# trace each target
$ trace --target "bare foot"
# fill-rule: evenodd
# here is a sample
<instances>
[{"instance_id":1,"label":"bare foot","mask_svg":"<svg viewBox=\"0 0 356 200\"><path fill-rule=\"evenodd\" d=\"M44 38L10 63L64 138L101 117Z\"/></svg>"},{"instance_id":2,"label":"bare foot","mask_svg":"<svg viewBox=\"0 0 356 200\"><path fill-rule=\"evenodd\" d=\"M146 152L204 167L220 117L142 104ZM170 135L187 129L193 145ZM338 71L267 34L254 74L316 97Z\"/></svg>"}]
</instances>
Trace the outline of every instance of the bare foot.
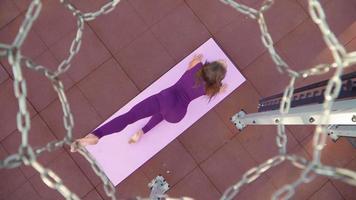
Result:
<instances>
[{"instance_id":1,"label":"bare foot","mask_svg":"<svg viewBox=\"0 0 356 200\"><path fill-rule=\"evenodd\" d=\"M130 144L135 143L141 138L143 134L144 134L142 130L141 129L135 133L130 139L128 143Z\"/></svg>"},{"instance_id":2,"label":"bare foot","mask_svg":"<svg viewBox=\"0 0 356 200\"><path fill-rule=\"evenodd\" d=\"M99 139L98 137L92 134L89 134L83 138L75 140L71 145L71 150L69 151L74 152L75 152L79 149L84 147L88 145L94 145L98 143Z\"/></svg>"},{"instance_id":3,"label":"bare foot","mask_svg":"<svg viewBox=\"0 0 356 200\"><path fill-rule=\"evenodd\" d=\"M72 152L76 152L79 148L83 148L82 147L79 140L77 140L73 142L70 146L70 151Z\"/></svg>"}]
</instances>

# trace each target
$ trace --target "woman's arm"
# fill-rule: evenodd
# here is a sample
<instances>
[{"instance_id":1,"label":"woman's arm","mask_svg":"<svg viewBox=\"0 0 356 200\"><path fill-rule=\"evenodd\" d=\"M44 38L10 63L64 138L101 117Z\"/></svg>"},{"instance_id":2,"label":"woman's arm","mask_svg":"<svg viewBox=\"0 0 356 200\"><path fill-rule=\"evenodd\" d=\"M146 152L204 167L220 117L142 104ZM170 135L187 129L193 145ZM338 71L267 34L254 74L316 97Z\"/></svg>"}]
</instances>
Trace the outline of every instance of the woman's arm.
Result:
<instances>
[{"instance_id":1,"label":"woman's arm","mask_svg":"<svg viewBox=\"0 0 356 200\"><path fill-rule=\"evenodd\" d=\"M199 55L194 55L192 62L191 60L188 67L188 70L192 68L197 64L200 62L202 62L203 56L202 54L197 54Z\"/></svg>"}]
</instances>

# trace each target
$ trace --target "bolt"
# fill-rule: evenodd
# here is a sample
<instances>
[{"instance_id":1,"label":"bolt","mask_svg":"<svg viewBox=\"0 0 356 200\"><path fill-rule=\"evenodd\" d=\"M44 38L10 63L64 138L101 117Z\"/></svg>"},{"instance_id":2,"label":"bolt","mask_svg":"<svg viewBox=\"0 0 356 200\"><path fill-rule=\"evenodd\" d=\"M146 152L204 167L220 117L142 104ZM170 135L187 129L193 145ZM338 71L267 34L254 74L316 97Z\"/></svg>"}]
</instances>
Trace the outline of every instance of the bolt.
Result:
<instances>
[{"instance_id":1,"label":"bolt","mask_svg":"<svg viewBox=\"0 0 356 200\"><path fill-rule=\"evenodd\" d=\"M312 123L316 120L312 117L310 117L309 120L310 123Z\"/></svg>"},{"instance_id":2,"label":"bolt","mask_svg":"<svg viewBox=\"0 0 356 200\"><path fill-rule=\"evenodd\" d=\"M257 122L254 120L251 122L254 124Z\"/></svg>"},{"instance_id":3,"label":"bolt","mask_svg":"<svg viewBox=\"0 0 356 200\"><path fill-rule=\"evenodd\" d=\"M353 115L351 120L353 121L351 122L356 122L356 115Z\"/></svg>"},{"instance_id":4,"label":"bolt","mask_svg":"<svg viewBox=\"0 0 356 200\"><path fill-rule=\"evenodd\" d=\"M279 119L277 119L279 118L275 119L275 123L279 123Z\"/></svg>"}]
</instances>

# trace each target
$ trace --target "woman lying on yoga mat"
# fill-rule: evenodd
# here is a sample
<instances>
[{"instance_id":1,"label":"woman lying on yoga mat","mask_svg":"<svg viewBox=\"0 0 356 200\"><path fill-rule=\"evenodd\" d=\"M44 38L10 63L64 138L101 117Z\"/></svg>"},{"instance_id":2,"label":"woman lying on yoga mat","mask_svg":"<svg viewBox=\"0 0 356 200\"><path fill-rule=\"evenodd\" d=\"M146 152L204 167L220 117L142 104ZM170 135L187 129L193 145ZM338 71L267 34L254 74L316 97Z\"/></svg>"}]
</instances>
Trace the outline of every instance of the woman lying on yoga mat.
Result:
<instances>
[{"instance_id":1,"label":"woman lying on yoga mat","mask_svg":"<svg viewBox=\"0 0 356 200\"><path fill-rule=\"evenodd\" d=\"M143 134L147 132L163 120L173 123L179 122L186 114L188 105L191 101L203 95L209 96L209 100L220 92L224 92L227 86L228 85L222 83L226 73L226 64L223 60L202 63L203 56L200 54L194 56L193 60L190 62L187 70L177 82L172 86L160 92L145 99L131 108L128 112L113 119L109 122L98 128L83 138L79 139L72 143L71 150L73 152L79 148L88 145L96 144L101 137L123 130L128 125L146 117L152 116L145 126L130 138L129 143L134 143L138 141Z\"/></svg>"}]
</instances>

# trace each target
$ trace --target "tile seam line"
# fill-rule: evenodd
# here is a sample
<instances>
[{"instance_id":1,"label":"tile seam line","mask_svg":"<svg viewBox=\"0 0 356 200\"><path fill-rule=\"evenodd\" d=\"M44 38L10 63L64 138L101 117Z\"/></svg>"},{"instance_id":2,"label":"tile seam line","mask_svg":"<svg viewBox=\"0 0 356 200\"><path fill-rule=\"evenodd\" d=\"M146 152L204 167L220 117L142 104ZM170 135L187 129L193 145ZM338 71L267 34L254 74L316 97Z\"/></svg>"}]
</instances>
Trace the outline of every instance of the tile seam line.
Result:
<instances>
[{"instance_id":1,"label":"tile seam line","mask_svg":"<svg viewBox=\"0 0 356 200\"><path fill-rule=\"evenodd\" d=\"M8 197L17 190L21 187L28 182L30 182L28 177L27 177L23 171L20 167L17 167L12 169L18 169L20 173L21 173L24 178L25 179L23 183L19 184L20 185L11 191L9 195L7 195ZM6 153L7 153L6 157L5 158L11 155L7 155L10 154L6 149L3 144L1 140L0 143L0 145L5 152Z\"/></svg>"},{"instance_id":2,"label":"tile seam line","mask_svg":"<svg viewBox=\"0 0 356 200\"><path fill-rule=\"evenodd\" d=\"M190 9L192 9L186 4L185 0L181 0L183 1L179 3L168 11L167 12L167 13L155 22L150 25L148 25L145 21L143 16L141 16L134 6L129 2L135 12L146 25L148 27L148 31L150 31L152 35L159 43L174 62L175 64L179 63L180 60L176 59L174 55L172 55L168 49L164 44L153 31L154 26L158 25L161 22L169 15L171 14L171 11L175 10L175 9L184 4ZM163 73L165 73L169 71L169 68L168 70ZM193 10L192 13L194 13ZM135 41L137 39L136 37Z\"/></svg>"},{"instance_id":3,"label":"tile seam line","mask_svg":"<svg viewBox=\"0 0 356 200\"><path fill-rule=\"evenodd\" d=\"M334 183L333 179L329 179L330 181L330 183L335 189L341 197L343 200L346 200L346 198L343 194Z\"/></svg>"},{"instance_id":4,"label":"tile seam line","mask_svg":"<svg viewBox=\"0 0 356 200\"><path fill-rule=\"evenodd\" d=\"M236 137L236 138L236 139L241 146L249 155L255 162L256 165L260 165L261 163L257 162L259 161L255 159L252 155L253 154L249 152L245 146L240 140L237 136L243 133L239 132L237 133L233 133L229 127L225 122L218 112L214 109L214 111L216 114L220 119L229 131L230 132L234 135L230 138L232 139L227 139L231 141ZM256 91L258 95L260 95L256 90L254 87L255 93ZM219 149L222 148L221 146ZM258 97L261 98L261 96ZM214 153L216 152L215 150ZM252 84L251 82L250 84ZM213 155L212 153L211 155ZM253 85L252 86L253 88Z\"/></svg>"},{"instance_id":5,"label":"tile seam line","mask_svg":"<svg viewBox=\"0 0 356 200\"><path fill-rule=\"evenodd\" d=\"M62 74L67 74L68 78L73 81L73 85L66 89L65 88L65 92L69 91L71 89L75 86L77 86L81 93L90 104L93 108L93 106L89 100L84 94L81 90L79 86L79 83L89 76L91 74L101 67L104 64L109 61L113 57L110 53L110 52L106 47L100 39L100 42L108 52L108 58L104 60L100 63L94 68L90 70L87 74L80 79L76 81L74 80L68 75L70 73L67 71ZM38 112L39 113L43 112L48 106L57 100L59 100L57 95L55 99L49 102L49 104L47 105ZM57 62L60 62L55 56L50 48L48 48L49 53L52 55ZM74 65L71 65L68 70L70 70L73 66ZM87 24L90 29L94 32L92 28ZM98 37L96 34L95 36L98 38ZM44 52L41 54L42 55ZM99 116L101 117L100 114ZM111 57L109 56L111 55Z\"/></svg>"},{"instance_id":6,"label":"tile seam line","mask_svg":"<svg viewBox=\"0 0 356 200\"><path fill-rule=\"evenodd\" d=\"M37 187L34 187L33 183L29 180L34 177L36 177L34 176L38 174L40 176L38 172L36 172L36 174L30 177L28 181L29 182L31 186L34 190L38 196L42 198L44 196L42 196L40 191L37 191L39 190L35 188ZM58 191L49 187L46 185L45 185L46 189L48 188L51 190L49 191L54 191L58 194L63 197L63 195ZM73 192L75 191L69 190L71 191L79 197L81 198L79 194L78 196L78 192ZM41 178L41 182L39 183L45 184ZM84 196L83 194L83 197L88 194L87 192ZM57 175L59 174L55 172ZM46 166L45 168L47 168Z\"/></svg>"},{"instance_id":7,"label":"tile seam line","mask_svg":"<svg viewBox=\"0 0 356 200\"><path fill-rule=\"evenodd\" d=\"M101 120L105 120L105 119L99 112L92 103L79 86L79 83L83 81L86 78L96 71L100 68L107 62L111 59L113 58L111 57L109 57L109 58L105 60L101 63L95 68L90 71L90 72L77 82L74 84L69 88L66 90L68 91L74 87L77 87L80 93L83 97L88 103L96 114L98 115ZM58 97L56 100L60 101L59 100ZM53 103L52 101L51 105ZM49 106L48 104L47 108ZM43 111L45 110L44 108Z\"/></svg>"},{"instance_id":8,"label":"tile seam line","mask_svg":"<svg viewBox=\"0 0 356 200\"><path fill-rule=\"evenodd\" d=\"M211 32L207 26L203 21L194 10L189 4L187 1L188 0L183 0L183 1L193 14L198 20L200 23L205 29L214 40L217 41L215 38L214 34Z\"/></svg>"},{"instance_id":9,"label":"tile seam line","mask_svg":"<svg viewBox=\"0 0 356 200\"><path fill-rule=\"evenodd\" d=\"M126 71L122 66L123 66L116 58L113 52L112 53L104 42L98 35L95 30L95 28L94 30L88 22L88 26L90 27L94 34L97 38L102 44L106 50L107 50L111 57L104 62L112 58L114 60L120 65L119 67L124 73L128 78L134 85L138 91L141 91L137 84L135 83ZM146 32L150 30L147 27L147 29L143 31L134 39L126 45L121 48L120 49L117 53L122 50L129 46L135 41L141 37L139 36L141 36L146 33ZM76 83L78 83L81 81L90 74L96 70L95 68L93 71L92 71L84 77L79 81ZM102 117L99 113L98 114Z\"/></svg>"},{"instance_id":10,"label":"tile seam line","mask_svg":"<svg viewBox=\"0 0 356 200\"><path fill-rule=\"evenodd\" d=\"M97 186L94 187L94 188L97 193L101 199L99 200L107 200L108 198L105 194L105 196L100 192L99 191L97 188ZM117 189L115 187L115 197L119 196L118 195ZM118 199L116 200L120 200L122 199Z\"/></svg>"},{"instance_id":11,"label":"tile seam line","mask_svg":"<svg viewBox=\"0 0 356 200\"><path fill-rule=\"evenodd\" d=\"M57 67L61 64L60 63L62 60L60 62L50 49L50 47L54 46L57 43L65 37L71 33L72 33L73 29L67 32L57 40L51 44L49 45L44 42L42 38L38 33L38 32L34 26L33 24L30 30L31 32L31 29L34 33L43 44L45 47L45 49L40 53L36 56L29 58L32 60L33 60L39 57L45 53L49 51L50 55L60 64L56 64L56 68ZM44 110L46 108L52 103L59 98L58 97L57 95L56 98L48 102L48 104L44 107L42 109L38 110L30 100L27 94L26 98L28 102L33 108L35 110L36 114L38 114ZM6 69L7 68L3 67L7 73L8 73L10 78L13 80L12 76L11 75ZM13 22L16 18L23 16L21 11L20 14L14 18ZM67 77L74 83L75 83L75 81L69 76ZM73 85L66 90L64 91L67 91L75 85L75 84L73 84ZM74 29L75 33L77 29ZM25 9L23 12L26 12ZM28 37L26 37L25 42L27 38ZM3 66L2 62L1 65ZM71 65L70 69L72 67ZM36 18L36 20L35 23L37 20ZM75 55L74 58L76 57ZM1 32L1 28L0 30Z\"/></svg>"},{"instance_id":12,"label":"tile seam line","mask_svg":"<svg viewBox=\"0 0 356 200\"><path fill-rule=\"evenodd\" d=\"M322 188L329 182L330 182L330 179L327 178L327 180L311 193L307 198L309 200L310 200L313 195L320 191L321 191Z\"/></svg>"},{"instance_id":13,"label":"tile seam line","mask_svg":"<svg viewBox=\"0 0 356 200\"><path fill-rule=\"evenodd\" d=\"M238 137L237 139L237 134L233 134L235 135L230 139L227 140L229 141L225 143L218 148L214 151L205 159L201 161L198 165L201 169L205 176L209 177L209 181L216 187L219 192L223 194L223 192L220 192L220 191L214 183L201 167L201 165L217 152L225 146L228 142L232 142L233 139L237 140L237 141L240 145L240 147L246 151L250 157L254 162L254 166L252 168L256 166L260 165L260 164L252 155L245 147L240 141ZM230 127L226 127L229 132L231 132L232 131L228 128ZM245 191L243 187L241 191ZM246 173L249 169L243 172ZM237 180L241 180L242 176L240 179ZM218 115L217 113L218 117L221 117ZM224 125L226 126L225 123ZM269 178L268 176L267 178Z\"/></svg>"},{"instance_id":14,"label":"tile seam line","mask_svg":"<svg viewBox=\"0 0 356 200\"><path fill-rule=\"evenodd\" d=\"M9 79L11 79L13 82L13 78L6 68L4 66L0 60L0 67L4 70L7 75L7 78L3 81L0 83L0 85L5 82Z\"/></svg>"},{"instance_id":15,"label":"tile seam line","mask_svg":"<svg viewBox=\"0 0 356 200\"><path fill-rule=\"evenodd\" d=\"M99 200L106 200L107 199L105 195L105 199L103 196L99 191L97 188L97 186L95 186L94 189L101 199ZM115 187L115 198L117 193L117 192Z\"/></svg>"},{"instance_id":16,"label":"tile seam line","mask_svg":"<svg viewBox=\"0 0 356 200\"><path fill-rule=\"evenodd\" d=\"M217 188L216 186L204 172L200 167L198 164L195 167L189 171L181 178L173 185L172 186L170 189L172 189L177 185L184 180L184 178L188 177L189 175L193 173L194 170L199 169L200 169L203 174L208 180L211 185L215 188L217 192L221 195L221 193ZM184 196L184 194L180 195L183 196ZM169 189L168 192L166 193L169 193Z\"/></svg>"},{"instance_id":17,"label":"tile seam line","mask_svg":"<svg viewBox=\"0 0 356 200\"><path fill-rule=\"evenodd\" d=\"M83 195L83 199L86 198L87 195L91 192L95 190L95 186L94 185L93 189L92 189L85 194ZM99 196L100 196L100 195L99 194Z\"/></svg>"},{"instance_id":18,"label":"tile seam line","mask_svg":"<svg viewBox=\"0 0 356 200\"><path fill-rule=\"evenodd\" d=\"M356 40L356 35L354 36L348 41L344 44L344 45L346 51L346 46L350 44L353 40ZM355 51L356 51L356 49L354 49L350 51L347 52L349 53ZM351 67L351 66L350 65L350 67Z\"/></svg>"},{"instance_id":19,"label":"tile seam line","mask_svg":"<svg viewBox=\"0 0 356 200\"><path fill-rule=\"evenodd\" d=\"M63 152L61 153L67 154L79 169L82 173L85 178L87 179L91 186L95 187L91 180L90 179L85 173L79 165L72 157L72 156L68 155L71 153L67 152L67 150L63 147L61 147ZM41 164L44 168L52 170L52 169L49 168L49 164L50 165L56 161L56 159L54 158L45 164ZM28 177L25 176L27 175L24 175L27 180L30 182L30 178L31 179L37 175L39 175L39 174L36 170L35 173ZM55 172L57 175L59 174ZM24 174L24 172L22 173Z\"/></svg>"},{"instance_id":20,"label":"tile seam line","mask_svg":"<svg viewBox=\"0 0 356 200\"><path fill-rule=\"evenodd\" d=\"M91 185L95 187L91 180L87 175L83 169L79 165L70 154L63 146L62 148L63 152L68 154L68 155L73 161L77 166L83 174L88 180ZM52 129L48 124L46 120L44 120L44 118L39 112L38 114L42 121L46 124L47 128L51 131L51 133L57 140L61 140L62 139L57 137L57 136ZM84 94L81 90L79 86L77 86L77 87L79 91L88 102L89 104L93 109L96 114L102 119L104 118L99 114L97 110L91 103ZM45 164L48 165L49 165L55 161L55 159L52 160ZM108 58L104 63L108 61L111 58ZM47 107L54 102L54 101L47 105ZM68 89L72 88L76 85L74 85ZM56 99L55 101L58 100L59 102L59 99ZM33 176L34 176L33 174L30 178ZM41 110L44 111L45 109ZM102 65L101 63L100 67ZM65 137L64 135L63 139ZM94 71L96 70L95 68Z\"/></svg>"},{"instance_id":21,"label":"tile seam line","mask_svg":"<svg viewBox=\"0 0 356 200\"><path fill-rule=\"evenodd\" d=\"M292 29L286 33L279 39L277 41L273 41L273 45L273 46L276 51L284 61L288 60L289 63L286 64L290 65L288 66L295 65L293 61L287 58L283 53L277 51L280 51L278 47L278 43L284 39L293 32L297 30L297 28L301 26L302 24L306 23L306 21L311 17L307 17L299 23ZM270 60L271 58L270 53L269 53L267 48L265 47L262 48L264 49L261 53L248 63L247 62L246 66L242 69L245 70L253 64L254 64L256 60L260 58L264 53L268 53L269 55ZM273 62L274 66L276 66L275 62L274 64ZM260 41L261 43L263 42L261 41ZM271 39L273 40L273 38Z\"/></svg>"},{"instance_id":22,"label":"tile seam line","mask_svg":"<svg viewBox=\"0 0 356 200\"><path fill-rule=\"evenodd\" d=\"M95 30L89 22L85 22L91 29L93 31L95 35L104 46L111 55L116 61L116 57L113 55L117 54L124 49L128 47L134 42L140 38L140 36L144 35L144 34L150 30L150 28L146 23L141 16L132 5L129 0L126 0L129 5L133 11L134 13L135 11L136 16L138 16L142 22L146 25L145 30L144 30L139 34L133 38L130 42L124 45L116 52L111 52L111 50L109 49L105 43L99 36ZM119 1L119 3L117 6L121 3ZM156 24L156 23L152 25L150 26L152 26ZM130 79L132 78L128 76ZM118 61L117 62L120 64ZM138 88L137 85L136 87ZM116 10L116 7L115 8Z\"/></svg>"},{"instance_id":23,"label":"tile seam line","mask_svg":"<svg viewBox=\"0 0 356 200\"><path fill-rule=\"evenodd\" d=\"M297 1L297 2L299 5L310 18L310 14L307 8L304 7L302 3L298 0ZM328 1L325 5L321 5L322 9L325 9L328 5L329 4L333 1ZM307 3L307 7L309 7L309 3ZM353 3L353 4L356 8L356 4ZM322 4L321 2L320 4Z\"/></svg>"},{"instance_id":24,"label":"tile seam line","mask_svg":"<svg viewBox=\"0 0 356 200\"><path fill-rule=\"evenodd\" d=\"M115 56L113 52L112 53L104 42L99 36L95 30L95 28L94 30L88 22L88 26L90 27L94 34L97 38L102 44L109 53L112 59L116 61L119 65L118 67L119 67L130 80L134 85L139 92L140 90L140 88L138 86L132 79L127 72L122 66L123 66ZM118 51L120 51L129 46L132 42L137 40L139 37L138 35L137 37L130 42L130 43L123 47ZM148 29L138 34L141 35L148 31ZM115 68L117 68L116 66Z\"/></svg>"},{"instance_id":25,"label":"tile seam line","mask_svg":"<svg viewBox=\"0 0 356 200\"><path fill-rule=\"evenodd\" d=\"M299 6L299 8L300 6L302 10L310 17L308 10L308 9L305 8L302 3L298 0L296 0L296 2ZM307 3L307 7L308 5L310 3Z\"/></svg>"},{"instance_id":26,"label":"tile seam line","mask_svg":"<svg viewBox=\"0 0 356 200\"><path fill-rule=\"evenodd\" d=\"M199 169L201 170L205 177L207 177L207 178L209 181L214 187L218 193L222 196L224 193L228 188L225 189L225 191L220 191L220 190L214 182L206 173L201 166L202 165L198 165Z\"/></svg>"},{"instance_id":27,"label":"tile seam line","mask_svg":"<svg viewBox=\"0 0 356 200\"><path fill-rule=\"evenodd\" d=\"M236 137L239 135L235 134L236 135L232 137L234 138L231 138L231 140L235 138L240 145L242 149L243 148L249 155L251 159L255 162L255 166L254 165L251 169L254 167L261 165L264 162L268 160L265 160L260 163L252 156L252 152L251 154L242 143L239 138ZM270 175L268 173L264 173L261 175L265 175L268 180L272 181L272 183L274 187L274 188L278 190L278 186L277 188L276 185L274 185L272 180L271 179ZM243 172L245 173L249 170L248 168L248 170L247 170ZM221 116L217 113L217 114L219 117ZM228 130L231 130L228 128L227 126ZM204 170L203 173L205 174ZM219 148L220 149L223 147ZM217 150L214 152L215 153ZM241 192L243 191L242 189ZM260 178L259 176L258 178ZM240 178L239 180L241 180Z\"/></svg>"},{"instance_id":28,"label":"tile seam line","mask_svg":"<svg viewBox=\"0 0 356 200\"><path fill-rule=\"evenodd\" d=\"M307 145L301 145L302 148L312 160L313 158L313 152L311 153L308 152L306 147L305 146ZM302 143L307 140L307 138L311 137L311 140L313 140L314 136L314 132L315 128L312 132L312 134L305 137L301 142ZM351 157L350 161L349 161L342 166L338 166L342 168L343 168L347 166L349 164L355 160L356 160L356 157L352 158ZM325 165L329 165L331 164L327 164Z\"/></svg>"},{"instance_id":29,"label":"tile seam line","mask_svg":"<svg viewBox=\"0 0 356 200\"><path fill-rule=\"evenodd\" d=\"M34 26L33 25L29 31L33 30L34 33L43 44L44 44L45 48L39 55L35 56L33 57L35 58L29 58L32 60L39 57L45 53L47 49L49 52L49 48L46 43L43 42L43 41L37 32L34 28ZM39 114L39 111L30 100L28 95L26 95L26 99L29 104L31 105L33 109L36 113L37 114ZM8 72L8 71L2 62L0 60L0 64L7 73L9 76L9 78L13 80L13 78L10 72ZM10 23L16 20L16 18L18 18L22 16L22 12L19 12L21 13L12 20L6 26ZM24 41L25 42L28 36L28 34ZM10 64L10 66L12 70L12 66ZM52 56L53 56L51 52L50 52ZM26 85L26 89L28 88ZM15 6L17 7L16 4ZM1 28L0 31L2 30ZM54 58L57 60L55 57Z\"/></svg>"},{"instance_id":30,"label":"tile seam line","mask_svg":"<svg viewBox=\"0 0 356 200\"><path fill-rule=\"evenodd\" d=\"M3 141L7 139L9 136L10 138L10 135L15 133L16 131L20 131L16 128L18 127L16 125L15 129L11 130L9 134L4 137L0 140L0 142L3 146ZM31 122L33 119L34 118L38 115L40 114L37 112L36 111L32 117L30 117ZM5 147L2 148L4 148L6 152L8 152Z\"/></svg>"},{"instance_id":31,"label":"tile seam line","mask_svg":"<svg viewBox=\"0 0 356 200\"><path fill-rule=\"evenodd\" d=\"M63 146L62 148L63 152L68 154L68 155L75 164L83 174L88 180L90 184L91 185L95 187L91 180L79 164L80 163L77 163L67 150ZM69 88L66 90L68 91L74 87L76 86L78 89L80 93L88 102L89 104L93 109L96 114L102 119L104 118L99 114L97 110L83 93L79 86L77 86L78 81L77 83L74 84ZM58 140L60 140L63 138L58 138L56 134L54 134L54 130L52 130L52 129L44 118L40 113L37 113L41 119L45 124L50 131L54 138ZM85 76L86 77L90 75L93 71L96 71L101 66L109 60L111 59L110 57L104 61L100 64L98 66ZM53 101L52 101L43 109L42 109L41 113L48 107L56 101L58 100L59 101L58 97ZM47 163L46 164L47 166L54 162L55 160L54 158ZM34 176L35 174L30 177L30 178ZM66 95L67 97L67 92ZM63 139L65 136L64 134L64 136Z\"/></svg>"},{"instance_id":32,"label":"tile seam line","mask_svg":"<svg viewBox=\"0 0 356 200\"><path fill-rule=\"evenodd\" d=\"M18 186L19 187L16 187L14 191L8 195L4 196L7 197L5 199L10 197L14 194L17 192L15 191L17 191L27 183L32 184L30 182L27 178L26 181ZM34 190L37 195L40 196L37 192L38 191ZM31 185L32 189L34 189L32 185Z\"/></svg>"},{"instance_id":33,"label":"tile seam line","mask_svg":"<svg viewBox=\"0 0 356 200\"><path fill-rule=\"evenodd\" d=\"M161 40L156 35L153 30L153 27L159 23L160 22L164 20L167 16L171 14L170 12L167 12L167 14L155 23L150 26L152 27L149 27L150 30L155 39L159 42L164 49L173 60L175 64L177 64L189 55L186 55L181 59L176 58L174 54L173 56L171 53ZM214 37L213 36L210 32L209 29L206 28L204 24L200 19L193 11L189 5L185 0L181 0L183 1L169 11L171 11L177 8L182 5L185 4L189 10L193 13L193 15L197 18L201 25L203 25L207 32L209 33L210 37ZM203 43L198 46L200 46L204 43L203 41ZM165 73L169 71L169 70L165 72Z\"/></svg>"},{"instance_id":34,"label":"tile seam line","mask_svg":"<svg viewBox=\"0 0 356 200\"><path fill-rule=\"evenodd\" d=\"M239 70L237 66L240 66L236 64L232 58L227 52L223 50L223 45L221 45L218 39L210 29L208 27L199 16L189 4L187 1L188 0L184 0L184 2L189 9L190 9L193 14L198 20L200 23L205 29L208 33L211 38L216 42L219 48L223 51L226 56L235 66L235 68L237 68ZM215 34L217 34L219 32L218 30ZM224 25L221 29L225 27Z\"/></svg>"},{"instance_id":35,"label":"tile seam line","mask_svg":"<svg viewBox=\"0 0 356 200\"><path fill-rule=\"evenodd\" d=\"M85 177L91 187L93 187L89 192L94 188L95 188L94 184L92 182L88 176L87 176L83 170L70 154L64 147L62 147L63 151L62 153L67 155L70 159L78 168L82 174L83 177ZM49 164L50 165L56 161L56 159L53 159L53 160L49 162L45 165L41 165L44 167L48 169L53 170L49 168ZM29 178L30 179L34 177L38 174L37 170L36 173ZM79 197L78 192L71 191L74 193L78 195ZM88 192L84 194L83 197L87 194L88 194ZM58 175L59 176L58 172L54 172ZM57 191L56 191L56 192L60 193ZM62 177L61 179L63 180ZM96 177L98 177L97 175ZM101 181L100 182L101 184Z\"/></svg>"},{"instance_id":36,"label":"tile seam line","mask_svg":"<svg viewBox=\"0 0 356 200\"><path fill-rule=\"evenodd\" d=\"M169 188L171 189L184 179L186 177L194 171L198 166L199 165L195 165L192 169L186 172L186 174L185 174L180 178L177 180L175 184L168 184L172 187ZM147 173L143 172L141 173L149 180L150 180L149 176L145 174ZM133 173L134 173L137 171L135 170ZM117 190L116 186L115 187ZM162 176L164 176L163 174ZM99 183L98 185L100 185ZM168 191L169 193L169 190Z\"/></svg>"},{"instance_id":37,"label":"tile seam line","mask_svg":"<svg viewBox=\"0 0 356 200\"><path fill-rule=\"evenodd\" d=\"M36 189L37 188L33 186L35 185L30 181L30 177L28 181L32 188L38 196L38 197L42 198L42 196L40 192Z\"/></svg>"},{"instance_id":38,"label":"tile seam line","mask_svg":"<svg viewBox=\"0 0 356 200\"><path fill-rule=\"evenodd\" d=\"M183 176L179 179L178 180L176 183L171 185L172 184L168 184L172 187L170 189L177 185L178 183L182 182L184 178L185 178L189 175L196 169L198 168L198 165L196 165ZM162 176L164 176L163 174Z\"/></svg>"},{"instance_id":39,"label":"tile seam line","mask_svg":"<svg viewBox=\"0 0 356 200\"><path fill-rule=\"evenodd\" d=\"M233 133L231 130L225 123L221 117L218 113L216 113L220 119L224 124L229 132L232 132L233 136L232 135L231 139L228 139L228 142L232 142L233 139L237 140L237 141L240 145L249 155L255 163L257 165L259 165L259 163L245 147L241 142L239 138L238 137L239 133ZM226 145L228 144L225 144L223 145L214 151L209 157L216 153L217 151L221 149ZM201 164L207 160L209 159L207 158L205 159L201 162Z\"/></svg>"},{"instance_id":40,"label":"tile seam line","mask_svg":"<svg viewBox=\"0 0 356 200\"><path fill-rule=\"evenodd\" d=\"M252 81L251 81L246 78L246 79L251 85L255 91L259 96L259 100L264 96L260 94L260 93L255 86ZM302 141L297 140L293 133L295 132L291 131L285 124L285 126L291 134L291 135L293 138L297 143L298 144L302 145L301 143ZM270 126L274 126L276 127L278 126L273 124ZM258 111L256 112L252 112L255 113L259 113ZM255 107L258 109L258 106ZM251 126L255 126L257 125L253 125ZM243 69L242 71L244 71ZM248 112L247 114L249 114ZM276 131L278 131L277 129ZM239 134L238 132L237 134Z\"/></svg>"},{"instance_id":41,"label":"tile seam line","mask_svg":"<svg viewBox=\"0 0 356 200\"><path fill-rule=\"evenodd\" d=\"M180 178L178 180L175 184L171 185L172 187L170 188L172 188L180 182L187 176L195 170L198 166L198 164L194 158L185 147L179 140L178 137L174 139L178 140L176 141L181 144L183 148L190 157L191 157L195 164L195 166ZM143 173L148 180L150 180L149 176L143 171L142 173ZM173 139L172 143L174 141Z\"/></svg>"},{"instance_id":42,"label":"tile seam line","mask_svg":"<svg viewBox=\"0 0 356 200\"><path fill-rule=\"evenodd\" d=\"M177 137L177 139L182 145L185 149L191 156L198 166L199 165L200 165L211 157L213 154L219 150L228 143L229 140L232 140L228 138L229 139L224 140L224 143L217 147L216 150L212 151L211 153L206 156L206 158L205 158L198 162L198 161L193 155L185 146L182 141L180 141ZM229 128L224 125L226 124L223 124L227 129L230 133L231 132ZM233 135L232 139L234 137ZM222 121L221 118L220 120Z\"/></svg>"},{"instance_id":43,"label":"tile seam line","mask_svg":"<svg viewBox=\"0 0 356 200\"><path fill-rule=\"evenodd\" d=\"M13 22L22 15L22 12L19 11L19 13L9 21L0 27L0 32L4 30L2 29L4 29L10 25L8 24L11 24Z\"/></svg>"},{"instance_id":44,"label":"tile seam line","mask_svg":"<svg viewBox=\"0 0 356 200\"><path fill-rule=\"evenodd\" d=\"M218 189L217 185L213 182L211 178L208 176L207 175L203 169L202 169L200 165L198 165L197 168L199 168L203 174L208 180L210 183L215 189L219 194L221 196L222 196L224 192L222 192Z\"/></svg>"},{"instance_id":45,"label":"tile seam line","mask_svg":"<svg viewBox=\"0 0 356 200\"><path fill-rule=\"evenodd\" d=\"M162 16L157 20L153 23L149 25L144 19L144 16L142 16L131 2L133 0L127 0L129 4L136 14L144 23L149 29L156 25L162 21L169 15L171 14L171 10L172 11L178 7L182 4L185 3L185 0L181 0L181 2L179 3L177 3L177 5L168 10L167 13Z\"/></svg>"},{"instance_id":46,"label":"tile seam line","mask_svg":"<svg viewBox=\"0 0 356 200\"><path fill-rule=\"evenodd\" d=\"M251 19L247 16L245 15L247 14L244 14L238 11L234 8L233 7L234 11L236 12L240 15L242 16L240 17L244 19L239 23L243 23L248 20L251 20L256 21L252 19ZM235 17L231 20L225 25L220 28L220 30L216 31L215 34L217 34L223 29L231 24L236 22L237 20L237 18ZM255 3L253 3L254 6L259 4L257 0ZM241 4L248 7L252 7L250 6L248 6L244 3L239 3ZM232 9L232 7L233 6L225 4L227 5L224 6L231 7ZM223 4L225 3L219 2ZM186 0L185 0L183 1L188 1ZM217 1L222 1L220 0L219 0Z\"/></svg>"},{"instance_id":47,"label":"tile seam line","mask_svg":"<svg viewBox=\"0 0 356 200\"><path fill-rule=\"evenodd\" d=\"M268 173L266 174L271 181L272 184L276 190L274 191L272 195L276 193L277 191L277 190L281 189L284 185L289 184L295 181L284 182L282 186L277 187L276 183L274 183L274 182ZM306 198L306 200L310 200L310 198L324 186L329 180L330 179L326 179L324 183L323 183L318 187L311 192ZM297 189L301 187L299 186L298 186ZM299 176L299 174L297 178L301 177ZM297 191L296 193L298 193ZM299 193L301 193L300 191ZM294 194L293 196L295 196Z\"/></svg>"}]
</instances>

